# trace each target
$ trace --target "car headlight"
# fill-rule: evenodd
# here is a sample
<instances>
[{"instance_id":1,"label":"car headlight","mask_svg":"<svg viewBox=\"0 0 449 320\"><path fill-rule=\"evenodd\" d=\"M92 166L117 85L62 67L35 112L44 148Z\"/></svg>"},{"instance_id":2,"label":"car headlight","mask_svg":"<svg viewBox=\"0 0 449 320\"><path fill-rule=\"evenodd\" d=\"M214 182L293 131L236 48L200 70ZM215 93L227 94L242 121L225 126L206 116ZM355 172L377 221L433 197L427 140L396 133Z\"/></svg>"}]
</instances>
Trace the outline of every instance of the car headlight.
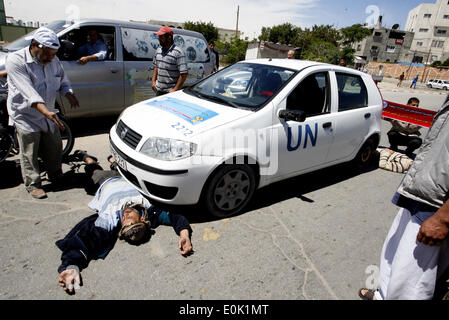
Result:
<instances>
[{"instance_id":1,"label":"car headlight","mask_svg":"<svg viewBox=\"0 0 449 320\"><path fill-rule=\"evenodd\" d=\"M163 138L154 137L150 137L143 145L140 152L146 155L159 160L163 160L170 161L183 159L192 156L196 151L197 146L196 144L179 140Z\"/></svg>"}]
</instances>

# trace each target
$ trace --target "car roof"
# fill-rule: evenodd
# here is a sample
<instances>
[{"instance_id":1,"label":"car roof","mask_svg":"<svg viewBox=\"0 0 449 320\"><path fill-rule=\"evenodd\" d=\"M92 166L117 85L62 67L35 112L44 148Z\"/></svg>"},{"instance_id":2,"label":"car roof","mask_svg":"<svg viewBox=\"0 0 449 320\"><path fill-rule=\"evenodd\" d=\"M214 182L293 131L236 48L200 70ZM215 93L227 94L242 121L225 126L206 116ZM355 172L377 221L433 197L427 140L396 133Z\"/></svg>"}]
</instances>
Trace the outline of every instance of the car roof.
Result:
<instances>
[{"instance_id":1,"label":"car roof","mask_svg":"<svg viewBox=\"0 0 449 320\"><path fill-rule=\"evenodd\" d=\"M83 25L83 24L100 25L117 25L121 27L125 27L141 29L152 31L158 30L162 26L160 25L148 24L148 23L136 21L137 22L131 21L119 20L111 19L89 18L84 18L77 21L76 24ZM201 37L205 37L201 33L194 31L188 30L172 27L175 34L194 35Z\"/></svg>"},{"instance_id":2,"label":"car roof","mask_svg":"<svg viewBox=\"0 0 449 320\"><path fill-rule=\"evenodd\" d=\"M293 59L286 59L288 58L280 59L264 58L262 59L252 59L248 60L240 61L240 63L254 63L261 64L270 65L287 68L299 71L309 67L316 66L322 66L326 67L330 70L338 71L343 72L348 72L356 74L366 75L366 73L353 69L336 65L318 62L305 60Z\"/></svg>"}]
</instances>

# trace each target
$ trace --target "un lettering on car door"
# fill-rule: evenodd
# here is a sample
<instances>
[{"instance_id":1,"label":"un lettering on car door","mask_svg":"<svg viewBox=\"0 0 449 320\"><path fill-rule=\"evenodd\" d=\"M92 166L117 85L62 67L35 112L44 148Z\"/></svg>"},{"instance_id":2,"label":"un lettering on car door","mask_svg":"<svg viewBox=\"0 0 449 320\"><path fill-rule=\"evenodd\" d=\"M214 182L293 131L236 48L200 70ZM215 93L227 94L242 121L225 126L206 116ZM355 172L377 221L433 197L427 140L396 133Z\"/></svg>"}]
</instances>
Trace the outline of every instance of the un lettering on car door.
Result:
<instances>
[{"instance_id":1,"label":"un lettering on car door","mask_svg":"<svg viewBox=\"0 0 449 320\"><path fill-rule=\"evenodd\" d=\"M315 72L304 77L290 93L284 103L279 106L280 109L295 110L300 110L304 112L306 116L305 122L285 121L275 118L275 126L278 130L279 147L279 170L278 175L288 175L322 165L327 162L328 153L334 139L334 125L332 116L330 112L331 103L330 94L330 85L328 72Z\"/></svg>"}]
</instances>

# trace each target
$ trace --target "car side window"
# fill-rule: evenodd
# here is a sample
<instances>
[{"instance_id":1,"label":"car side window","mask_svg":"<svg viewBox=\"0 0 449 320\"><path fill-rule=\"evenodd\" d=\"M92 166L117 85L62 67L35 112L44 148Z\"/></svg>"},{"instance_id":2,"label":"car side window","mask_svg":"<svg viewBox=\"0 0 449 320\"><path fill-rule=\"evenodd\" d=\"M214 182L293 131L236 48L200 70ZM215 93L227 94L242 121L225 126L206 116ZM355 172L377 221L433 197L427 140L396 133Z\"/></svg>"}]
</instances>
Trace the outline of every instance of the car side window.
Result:
<instances>
[{"instance_id":1,"label":"car side window","mask_svg":"<svg viewBox=\"0 0 449 320\"><path fill-rule=\"evenodd\" d=\"M116 61L115 36L115 27L97 26L85 26L70 31L60 38L61 46L57 54L59 59L63 61L70 61L77 60L83 56L89 55L93 52L100 52L105 49L101 48L106 46L106 54L99 60ZM90 49L86 47L89 43L93 32L97 38L98 46ZM100 43L104 43L101 47ZM91 52L88 50L95 50Z\"/></svg>"},{"instance_id":2,"label":"car side window","mask_svg":"<svg viewBox=\"0 0 449 320\"><path fill-rule=\"evenodd\" d=\"M301 110L305 112L307 117L327 113L330 111L330 91L328 72L320 72L308 76L300 82L296 88L291 92L287 99L287 110Z\"/></svg>"},{"instance_id":3,"label":"car side window","mask_svg":"<svg viewBox=\"0 0 449 320\"><path fill-rule=\"evenodd\" d=\"M360 76L342 73L336 73L338 87L338 91L339 101L338 111L343 111L366 107L368 103L367 89L361 77Z\"/></svg>"}]
</instances>

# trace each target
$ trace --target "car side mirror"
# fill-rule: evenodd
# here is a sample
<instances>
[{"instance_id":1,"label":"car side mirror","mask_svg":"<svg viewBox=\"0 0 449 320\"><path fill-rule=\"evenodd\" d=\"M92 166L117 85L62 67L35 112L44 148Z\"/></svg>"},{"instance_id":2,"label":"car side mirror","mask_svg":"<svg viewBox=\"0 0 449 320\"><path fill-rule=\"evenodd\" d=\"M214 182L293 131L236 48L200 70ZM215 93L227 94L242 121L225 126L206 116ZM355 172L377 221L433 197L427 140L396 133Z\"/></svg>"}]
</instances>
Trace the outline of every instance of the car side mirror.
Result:
<instances>
[{"instance_id":1,"label":"car side mirror","mask_svg":"<svg viewBox=\"0 0 449 320\"><path fill-rule=\"evenodd\" d=\"M289 121L304 122L306 118L306 115L304 111L300 110L280 110L278 116L281 120L282 119L286 121Z\"/></svg>"},{"instance_id":2,"label":"car side mirror","mask_svg":"<svg viewBox=\"0 0 449 320\"><path fill-rule=\"evenodd\" d=\"M60 40L61 45L59 49L57 54L59 59L64 61L68 61L75 60L75 44L69 40L63 39L64 40Z\"/></svg>"}]
</instances>

